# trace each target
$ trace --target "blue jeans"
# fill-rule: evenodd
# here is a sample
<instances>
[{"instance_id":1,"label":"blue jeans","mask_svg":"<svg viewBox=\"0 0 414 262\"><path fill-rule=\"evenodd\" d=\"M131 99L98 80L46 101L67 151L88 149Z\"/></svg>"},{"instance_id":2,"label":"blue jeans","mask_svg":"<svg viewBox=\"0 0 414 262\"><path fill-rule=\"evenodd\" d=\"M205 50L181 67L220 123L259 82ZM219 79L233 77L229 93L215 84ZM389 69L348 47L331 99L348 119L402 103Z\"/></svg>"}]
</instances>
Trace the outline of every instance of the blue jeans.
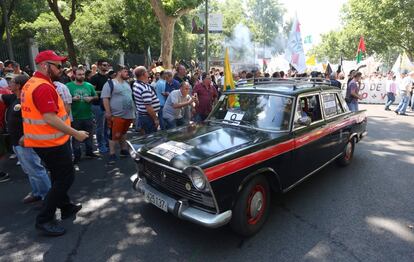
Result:
<instances>
[{"instance_id":1,"label":"blue jeans","mask_svg":"<svg viewBox=\"0 0 414 262\"><path fill-rule=\"evenodd\" d=\"M166 126L164 122L163 115L163 106L161 106L159 112L158 111L158 116L160 128L162 130L166 129Z\"/></svg>"},{"instance_id":2,"label":"blue jeans","mask_svg":"<svg viewBox=\"0 0 414 262\"><path fill-rule=\"evenodd\" d=\"M109 143L108 129L107 125L105 125L104 111L102 109L100 105L92 105L92 110L95 116L96 128L95 133L96 131L96 137L98 145L98 149L101 151L106 151Z\"/></svg>"},{"instance_id":3,"label":"blue jeans","mask_svg":"<svg viewBox=\"0 0 414 262\"><path fill-rule=\"evenodd\" d=\"M43 200L51 187L51 183L49 177L45 168L41 163L41 159L32 148L28 148L19 146L13 146L13 149L20 163L23 170L28 176L29 180L32 190L32 196L40 196Z\"/></svg>"},{"instance_id":4,"label":"blue jeans","mask_svg":"<svg viewBox=\"0 0 414 262\"><path fill-rule=\"evenodd\" d=\"M155 133L157 130L154 123L153 119L148 115L139 115L138 120L138 126L144 129L145 134L148 134Z\"/></svg>"},{"instance_id":5,"label":"blue jeans","mask_svg":"<svg viewBox=\"0 0 414 262\"><path fill-rule=\"evenodd\" d=\"M166 129L170 129L174 128L178 126L181 126L185 124L184 118L176 119L170 119L164 118L165 126L166 124Z\"/></svg>"},{"instance_id":6,"label":"blue jeans","mask_svg":"<svg viewBox=\"0 0 414 262\"><path fill-rule=\"evenodd\" d=\"M413 112L414 110L414 91L411 98L411 108Z\"/></svg>"},{"instance_id":7,"label":"blue jeans","mask_svg":"<svg viewBox=\"0 0 414 262\"><path fill-rule=\"evenodd\" d=\"M194 117L194 121L198 123L200 123L204 121L208 116L209 115L205 115L197 113Z\"/></svg>"},{"instance_id":8,"label":"blue jeans","mask_svg":"<svg viewBox=\"0 0 414 262\"><path fill-rule=\"evenodd\" d=\"M348 107L351 112L357 112L359 110L358 103L356 100L353 100L349 103L347 103Z\"/></svg>"},{"instance_id":9,"label":"blue jeans","mask_svg":"<svg viewBox=\"0 0 414 262\"><path fill-rule=\"evenodd\" d=\"M388 98L386 103L385 104L385 109L388 109L390 105L392 105L395 100L395 96L394 93L390 92L387 93L387 98Z\"/></svg>"},{"instance_id":10,"label":"blue jeans","mask_svg":"<svg viewBox=\"0 0 414 262\"><path fill-rule=\"evenodd\" d=\"M93 120L91 119L85 119L77 120L75 119L72 123L72 127L77 130L82 130L87 132L90 134L94 133L93 132ZM73 138L72 137L72 148L75 159L75 160L79 160L81 157L81 142ZM90 135L88 138L83 141L85 144L86 154L92 154L93 152L93 136Z\"/></svg>"},{"instance_id":11,"label":"blue jeans","mask_svg":"<svg viewBox=\"0 0 414 262\"><path fill-rule=\"evenodd\" d=\"M405 94L403 94L400 102L396 110L394 111L401 114L405 114L409 101L410 98L409 95Z\"/></svg>"}]
</instances>

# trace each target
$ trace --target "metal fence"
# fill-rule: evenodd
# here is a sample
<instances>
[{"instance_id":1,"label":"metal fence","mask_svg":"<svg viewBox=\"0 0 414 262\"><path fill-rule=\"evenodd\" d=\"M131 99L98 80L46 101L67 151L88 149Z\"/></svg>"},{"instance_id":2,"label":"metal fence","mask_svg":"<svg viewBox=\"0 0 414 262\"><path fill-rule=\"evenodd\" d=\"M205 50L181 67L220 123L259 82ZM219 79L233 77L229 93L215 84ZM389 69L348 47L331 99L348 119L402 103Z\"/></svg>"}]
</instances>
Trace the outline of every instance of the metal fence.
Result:
<instances>
[{"instance_id":1,"label":"metal fence","mask_svg":"<svg viewBox=\"0 0 414 262\"><path fill-rule=\"evenodd\" d=\"M27 65L31 66L30 65L30 58L29 54L30 50L29 45L26 43L16 43L16 44L12 42L13 44L14 60L20 64L22 68ZM0 61L4 61L10 58L9 57L6 44L4 41L0 41Z\"/></svg>"}]
</instances>

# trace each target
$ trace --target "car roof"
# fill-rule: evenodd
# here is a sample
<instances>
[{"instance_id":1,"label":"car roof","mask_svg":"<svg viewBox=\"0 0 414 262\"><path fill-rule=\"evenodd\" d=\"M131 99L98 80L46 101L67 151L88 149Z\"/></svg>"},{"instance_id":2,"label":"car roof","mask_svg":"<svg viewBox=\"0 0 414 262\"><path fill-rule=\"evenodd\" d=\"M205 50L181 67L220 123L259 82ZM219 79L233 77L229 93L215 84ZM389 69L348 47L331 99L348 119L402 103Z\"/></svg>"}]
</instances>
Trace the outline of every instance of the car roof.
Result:
<instances>
[{"instance_id":1,"label":"car roof","mask_svg":"<svg viewBox=\"0 0 414 262\"><path fill-rule=\"evenodd\" d=\"M303 94L315 92L326 91L334 91L338 92L342 90L337 87L331 86L329 80L321 79L295 79L297 78L289 79L280 79L266 78L268 79L258 78L260 79L247 80L247 83L238 85L234 90L228 91L226 93L240 92L247 93L253 92L255 93L260 92L280 94L284 95L293 96L297 96Z\"/></svg>"}]
</instances>

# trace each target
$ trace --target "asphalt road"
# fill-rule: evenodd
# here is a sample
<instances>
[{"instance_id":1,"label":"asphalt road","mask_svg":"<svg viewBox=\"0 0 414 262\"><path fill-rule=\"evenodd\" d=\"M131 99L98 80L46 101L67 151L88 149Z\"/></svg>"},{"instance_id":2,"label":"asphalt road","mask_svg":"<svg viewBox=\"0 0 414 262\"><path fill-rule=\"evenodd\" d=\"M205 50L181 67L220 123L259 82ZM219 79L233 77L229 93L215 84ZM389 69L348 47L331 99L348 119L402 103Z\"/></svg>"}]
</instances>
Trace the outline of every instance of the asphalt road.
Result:
<instances>
[{"instance_id":1,"label":"asphalt road","mask_svg":"<svg viewBox=\"0 0 414 262\"><path fill-rule=\"evenodd\" d=\"M131 188L129 177L134 171L134 165L131 159L119 160L115 168L106 167L103 159L82 161L76 180L70 192L75 201L83 203L84 207L75 220L63 222L68 231L66 235L58 238L49 238L38 235L34 228L34 219L38 210L37 205L24 205L20 201L30 190L27 179L13 161L6 161L7 170L13 175L10 182L0 184L0 261L198 261L410 261L414 261L414 169L414 113L408 112L410 116L396 116L393 111L388 112L378 105L361 106L367 109L369 135L357 145L353 162L349 167L339 168L333 163L285 195L273 197L271 213L263 229L251 239L241 239L227 227L211 230L178 219L146 203Z\"/></svg>"}]
</instances>

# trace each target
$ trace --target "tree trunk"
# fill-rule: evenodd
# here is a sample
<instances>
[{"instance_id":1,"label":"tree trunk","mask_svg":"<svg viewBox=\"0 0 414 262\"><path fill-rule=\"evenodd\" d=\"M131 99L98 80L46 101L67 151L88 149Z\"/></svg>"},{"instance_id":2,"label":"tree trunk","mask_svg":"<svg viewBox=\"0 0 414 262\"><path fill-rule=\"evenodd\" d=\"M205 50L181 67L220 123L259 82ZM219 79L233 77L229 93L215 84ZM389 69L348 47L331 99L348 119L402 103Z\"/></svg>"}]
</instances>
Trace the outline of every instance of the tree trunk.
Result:
<instances>
[{"instance_id":1,"label":"tree trunk","mask_svg":"<svg viewBox=\"0 0 414 262\"><path fill-rule=\"evenodd\" d=\"M161 58L163 62L163 66L166 68L171 68L173 67L172 60L172 54L174 42L174 27L177 19L175 18L168 17L164 22L165 23L161 23Z\"/></svg>"},{"instance_id":2,"label":"tree trunk","mask_svg":"<svg viewBox=\"0 0 414 262\"><path fill-rule=\"evenodd\" d=\"M0 0L1 4L0 6L2 10L2 14L7 13L7 20L10 21L10 19L16 5L17 2L18 4L18 0L12 1L11 2L8 9L6 7L6 0ZM0 42L1 42L6 29L6 25L2 15L0 26Z\"/></svg>"},{"instance_id":3,"label":"tree trunk","mask_svg":"<svg viewBox=\"0 0 414 262\"><path fill-rule=\"evenodd\" d=\"M70 17L67 19L61 15L58 4L58 0L48 0L48 3L50 8L59 22L60 23L65 40L67 46L68 56L72 66L77 65L77 58L72 36L70 31L70 27L75 20L76 18L76 6L78 5L78 1L76 0L71 0L71 10Z\"/></svg>"},{"instance_id":4,"label":"tree trunk","mask_svg":"<svg viewBox=\"0 0 414 262\"><path fill-rule=\"evenodd\" d=\"M70 30L70 25L66 24L61 24L62 29L65 40L67 46L68 56L70 62L72 66L77 66L77 59L76 52L72 36Z\"/></svg>"}]
</instances>

